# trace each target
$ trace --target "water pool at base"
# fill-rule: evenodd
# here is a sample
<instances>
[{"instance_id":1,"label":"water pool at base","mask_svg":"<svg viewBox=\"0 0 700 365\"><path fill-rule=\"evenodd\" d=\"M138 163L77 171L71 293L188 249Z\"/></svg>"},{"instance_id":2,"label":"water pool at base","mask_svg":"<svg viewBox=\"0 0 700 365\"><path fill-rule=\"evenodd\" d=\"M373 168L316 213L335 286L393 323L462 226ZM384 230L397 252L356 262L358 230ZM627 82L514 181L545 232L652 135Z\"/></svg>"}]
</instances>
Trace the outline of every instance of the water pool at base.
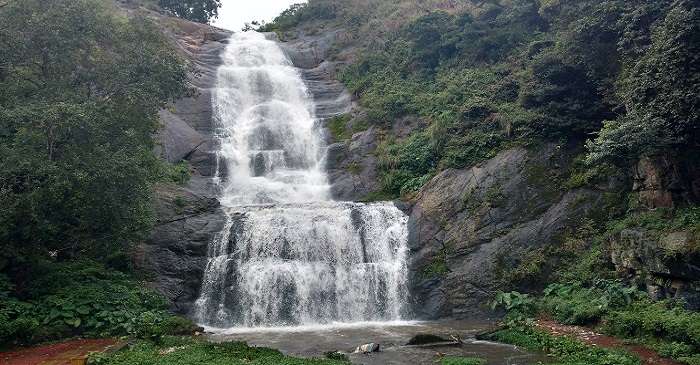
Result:
<instances>
[{"instance_id":1,"label":"water pool at base","mask_svg":"<svg viewBox=\"0 0 700 365\"><path fill-rule=\"evenodd\" d=\"M441 356L459 356L478 357L487 360L489 365L532 365L550 362L546 356L529 353L510 345L475 340L476 334L494 328L493 322L467 321L451 321L413 322L372 322L295 327L210 329L209 339L216 342L227 341L244 341L254 346L275 348L288 355L303 357L323 357L325 352L340 351L348 354L353 364L380 365L436 364ZM447 338L458 335L465 343L461 346L404 346L415 334L432 334ZM369 342L380 343L381 352L369 354L350 354L358 346Z\"/></svg>"}]
</instances>

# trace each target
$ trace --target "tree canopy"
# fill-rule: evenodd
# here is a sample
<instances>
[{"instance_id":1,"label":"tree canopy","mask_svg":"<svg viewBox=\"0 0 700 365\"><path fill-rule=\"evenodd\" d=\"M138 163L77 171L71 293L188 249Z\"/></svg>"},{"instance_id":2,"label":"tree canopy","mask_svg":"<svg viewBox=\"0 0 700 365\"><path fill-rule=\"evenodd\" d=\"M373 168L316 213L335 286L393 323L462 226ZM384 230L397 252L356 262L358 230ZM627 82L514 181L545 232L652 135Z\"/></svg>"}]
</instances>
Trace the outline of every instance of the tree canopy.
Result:
<instances>
[{"instance_id":1,"label":"tree canopy","mask_svg":"<svg viewBox=\"0 0 700 365\"><path fill-rule=\"evenodd\" d=\"M208 23L212 18L216 18L218 15L218 10L221 6L221 0L159 0L159 5L165 9L173 12L173 14L179 17L193 21L203 23Z\"/></svg>"}]
</instances>

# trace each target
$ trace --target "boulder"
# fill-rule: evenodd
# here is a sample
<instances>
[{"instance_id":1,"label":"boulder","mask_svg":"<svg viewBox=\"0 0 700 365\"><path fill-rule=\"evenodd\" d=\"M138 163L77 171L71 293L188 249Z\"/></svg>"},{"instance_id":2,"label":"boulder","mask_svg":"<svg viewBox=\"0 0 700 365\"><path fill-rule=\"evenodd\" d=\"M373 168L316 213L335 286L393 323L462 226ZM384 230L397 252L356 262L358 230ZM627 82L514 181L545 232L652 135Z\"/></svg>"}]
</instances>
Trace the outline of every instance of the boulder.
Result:
<instances>
[{"instance_id":1,"label":"boulder","mask_svg":"<svg viewBox=\"0 0 700 365\"><path fill-rule=\"evenodd\" d=\"M354 353L359 353L366 354L380 351L380 345L376 343L370 343L362 345L358 346L355 350Z\"/></svg>"}]
</instances>

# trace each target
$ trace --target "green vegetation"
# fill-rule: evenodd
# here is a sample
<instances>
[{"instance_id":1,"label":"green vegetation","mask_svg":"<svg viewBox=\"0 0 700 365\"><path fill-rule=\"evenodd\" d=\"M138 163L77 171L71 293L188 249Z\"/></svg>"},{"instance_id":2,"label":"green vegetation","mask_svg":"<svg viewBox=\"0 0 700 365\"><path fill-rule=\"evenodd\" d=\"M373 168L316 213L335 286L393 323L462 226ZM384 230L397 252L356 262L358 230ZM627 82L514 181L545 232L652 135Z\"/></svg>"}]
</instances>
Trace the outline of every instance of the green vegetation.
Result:
<instances>
[{"instance_id":1,"label":"green vegetation","mask_svg":"<svg viewBox=\"0 0 700 365\"><path fill-rule=\"evenodd\" d=\"M143 236L151 224L151 186L163 176L163 165L152 152L153 144L152 135L158 125L157 111L168 101L185 94L187 67L175 54L154 24L143 18L122 18L102 1L88 0L50 2L30 0L10 3L0 9L0 17L8 20L0 30L2 72L0 78L0 150L3 156L0 166L0 202L5 209L0 214L0 240L9 246L3 252L1 269L21 270L23 260L33 256L48 257L52 251L58 260L87 256L101 256L118 252ZM20 277L22 272L9 272L11 279Z\"/></svg>"},{"instance_id":2,"label":"green vegetation","mask_svg":"<svg viewBox=\"0 0 700 365\"><path fill-rule=\"evenodd\" d=\"M440 361L440 365L485 365L487 364L486 360L478 358L468 357L444 356Z\"/></svg>"},{"instance_id":3,"label":"green vegetation","mask_svg":"<svg viewBox=\"0 0 700 365\"><path fill-rule=\"evenodd\" d=\"M221 0L158 0L158 5L162 8L171 11L175 16L201 23L208 23L210 19L218 17L218 10L221 6Z\"/></svg>"},{"instance_id":4,"label":"green vegetation","mask_svg":"<svg viewBox=\"0 0 700 365\"><path fill-rule=\"evenodd\" d=\"M33 343L81 335L101 337L130 335L135 337L156 340L166 334L188 334L194 332L195 327L189 320L171 315L167 310L167 303L163 298L146 288L130 276L92 261L83 260L65 263L45 262L31 266L31 281L22 283L21 298L13 296L17 288L4 276L0 276L0 344L16 345ZM126 260L126 257L114 257L113 260Z\"/></svg>"},{"instance_id":5,"label":"green vegetation","mask_svg":"<svg viewBox=\"0 0 700 365\"><path fill-rule=\"evenodd\" d=\"M636 340L640 342L648 344L657 349L662 356L670 357L691 365L697 364L700 359L700 313L687 311L670 302L651 303L647 300L637 302L627 307L612 311L606 318L606 322L603 327L604 332L613 335Z\"/></svg>"},{"instance_id":6,"label":"green vegetation","mask_svg":"<svg viewBox=\"0 0 700 365\"><path fill-rule=\"evenodd\" d=\"M330 132L332 137L335 142L343 141L351 138L351 134L348 128L347 124L350 119L349 115L340 115L342 116L337 116L330 119L327 124L327 127Z\"/></svg>"},{"instance_id":7,"label":"green vegetation","mask_svg":"<svg viewBox=\"0 0 700 365\"><path fill-rule=\"evenodd\" d=\"M262 29L292 37L297 29L346 28L351 38L338 46L359 47L359 57L342 72L341 78L352 92L359 97L371 124L388 129L397 118L407 115L418 115L429 122L428 130L418 130L406 139L387 139L379 152L383 189L392 196L409 195L427 181L426 177L446 168L470 166L494 156L498 151L514 143L567 140L582 146L592 133L598 137L588 142L588 152L582 160L585 164L566 185L571 188L587 185L606 173L602 163L624 164L641 156L657 153L679 154L698 143L697 114L700 83L698 65L700 11L695 1L646 0L466 1L448 5L435 1L361 1L350 4L331 0L312 0L307 4L295 5Z\"/></svg>"},{"instance_id":8,"label":"green vegetation","mask_svg":"<svg viewBox=\"0 0 700 365\"><path fill-rule=\"evenodd\" d=\"M189 93L186 84L188 68L152 21L136 15L126 18L108 2L97 0L26 0L1 4L0 15L4 22L0 29L0 155L0 241L4 247L0 255L0 345L17 345L80 335L100 336L129 335L156 339L165 334L192 331L193 324L168 313L165 299L144 288L131 273L131 246L147 236L153 220L151 201L153 184L162 181L185 183L189 175L187 164L167 166L153 154L153 136L159 124L157 112L169 102Z\"/></svg>"},{"instance_id":9,"label":"green vegetation","mask_svg":"<svg viewBox=\"0 0 700 365\"><path fill-rule=\"evenodd\" d=\"M182 161L176 164L166 164L165 179L163 180L170 182L180 185L185 185L189 182L191 175L191 169L188 161Z\"/></svg>"},{"instance_id":10,"label":"green vegetation","mask_svg":"<svg viewBox=\"0 0 700 365\"><path fill-rule=\"evenodd\" d=\"M159 345L148 341L137 342L125 349L110 355L93 355L89 363L97 365L184 365L199 364L222 365L254 364L263 365L338 365L349 363L341 360L309 359L299 359L286 356L276 350L248 346L244 343L238 342L230 342L217 344L191 338L165 337Z\"/></svg>"},{"instance_id":11,"label":"green vegetation","mask_svg":"<svg viewBox=\"0 0 700 365\"><path fill-rule=\"evenodd\" d=\"M622 351L603 349L597 347L589 346L579 341L566 337L558 337L527 327L514 327L499 331L490 336L490 339L519 346L532 351L544 352L555 359L554 364L559 365L636 365L641 364L639 359Z\"/></svg>"},{"instance_id":12,"label":"green vegetation","mask_svg":"<svg viewBox=\"0 0 700 365\"><path fill-rule=\"evenodd\" d=\"M685 310L677 303L670 301L654 303L635 288L626 287L619 281L599 280L589 285L578 282L567 284L552 284L545 289L541 297L534 298L518 293L499 293L493 303L494 308L501 307L507 310L506 323L509 328L494 336L498 340L534 349L554 348L547 341L552 340L551 336L539 334L528 327L529 320L539 314L550 316L562 323L568 324L596 326L605 333L645 344L657 350L661 356L671 357L683 363L694 365L700 356L700 313ZM568 344L568 340L555 339L564 343ZM535 344L526 344L533 340Z\"/></svg>"}]
</instances>

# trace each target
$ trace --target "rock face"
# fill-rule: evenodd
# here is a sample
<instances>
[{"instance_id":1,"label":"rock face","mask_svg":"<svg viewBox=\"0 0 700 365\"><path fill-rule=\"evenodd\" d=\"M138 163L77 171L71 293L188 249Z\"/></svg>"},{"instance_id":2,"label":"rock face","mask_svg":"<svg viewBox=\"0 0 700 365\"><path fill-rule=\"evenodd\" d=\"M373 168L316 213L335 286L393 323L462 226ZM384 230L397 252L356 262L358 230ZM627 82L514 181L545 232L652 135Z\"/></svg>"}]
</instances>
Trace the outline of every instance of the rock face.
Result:
<instances>
[{"instance_id":1,"label":"rock face","mask_svg":"<svg viewBox=\"0 0 700 365\"><path fill-rule=\"evenodd\" d=\"M698 284L700 280L700 256L696 253L688 252L688 249L698 244L697 239L691 232L683 231L668 233L661 233L649 231L641 228L623 230L610 239L610 247L611 259L617 270L619 275L640 286L644 287L653 299L663 299L672 298L685 300L689 308L695 310L700 310L700 288Z\"/></svg>"},{"instance_id":2,"label":"rock face","mask_svg":"<svg viewBox=\"0 0 700 365\"><path fill-rule=\"evenodd\" d=\"M633 169L634 184L633 190L639 193L639 201L642 206L650 209L661 208L672 208L679 204L700 202L700 168L695 158L686 158L681 161L690 161L690 163L679 163L677 159L667 156L654 156L641 158Z\"/></svg>"},{"instance_id":3,"label":"rock face","mask_svg":"<svg viewBox=\"0 0 700 365\"><path fill-rule=\"evenodd\" d=\"M467 169L444 171L423 187L412 210L409 221L412 276L411 280L416 314L421 318L460 317L483 313L487 302L499 287L497 274L502 267L518 262L524 254L549 242L598 204L600 195L588 190L564 191L557 182L556 173L565 162L562 153L554 146L550 145L536 151L530 151L520 148L509 149L480 165Z\"/></svg>"},{"instance_id":4,"label":"rock face","mask_svg":"<svg viewBox=\"0 0 700 365\"><path fill-rule=\"evenodd\" d=\"M330 180L332 184L331 189L334 198L338 200L355 201L364 199L369 194L380 189L377 174L377 159L374 155L377 145L377 137L375 128L371 128L365 131L354 134L350 140L333 144L328 148L327 165Z\"/></svg>"},{"instance_id":5,"label":"rock face","mask_svg":"<svg viewBox=\"0 0 700 365\"><path fill-rule=\"evenodd\" d=\"M149 240L138 248L136 262L143 271L151 274L150 285L163 294L172 304L172 309L185 315L190 311L192 304L197 297L207 259L208 246L214 236L222 230L226 220L219 208L219 203L216 198L200 194L195 189L173 186L160 186L157 192L156 209L158 220Z\"/></svg>"},{"instance_id":6,"label":"rock face","mask_svg":"<svg viewBox=\"0 0 700 365\"><path fill-rule=\"evenodd\" d=\"M230 33L210 26L170 17L135 5L128 1L118 1L117 5L121 7L127 15L145 15L154 20L180 53L193 67L190 84L196 92L194 96L181 99L160 112L161 128L157 136L159 144L156 152L171 163L186 161L190 167L191 177L187 185L164 184L156 188L155 204L157 221L149 239L137 248L135 262L140 269L150 274L150 285L166 296L172 304L172 309L180 313L187 314L197 297L206 263L208 245L225 224L225 215L220 208L213 179L216 169L216 142L213 135L215 128L212 106L212 92L215 86L220 57Z\"/></svg>"},{"instance_id":7,"label":"rock face","mask_svg":"<svg viewBox=\"0 0 700 365\"><path fill-rule=\"evenodd\" d=\"M297 34L295 38L280 44L295 66L299 68L302 76L314 101L316 108L315 113L320 122L326 124L333 118L342 115L348 115L351 121L363 117L355 112L356 105L348 91L337 79L337 71L344 63L328 61L328 55L334 44L342 40L345 35L342 29L317 35ZM327 151L326 166L331 185L331 192L335 200L350 201L361 200L370 193L379 189L376 171L377 162L374 153L377 146L376 129L371 128L354 134L349 140L336 142L328 135L326 139L329 145Z\"/></svg>"}]
</instances>

